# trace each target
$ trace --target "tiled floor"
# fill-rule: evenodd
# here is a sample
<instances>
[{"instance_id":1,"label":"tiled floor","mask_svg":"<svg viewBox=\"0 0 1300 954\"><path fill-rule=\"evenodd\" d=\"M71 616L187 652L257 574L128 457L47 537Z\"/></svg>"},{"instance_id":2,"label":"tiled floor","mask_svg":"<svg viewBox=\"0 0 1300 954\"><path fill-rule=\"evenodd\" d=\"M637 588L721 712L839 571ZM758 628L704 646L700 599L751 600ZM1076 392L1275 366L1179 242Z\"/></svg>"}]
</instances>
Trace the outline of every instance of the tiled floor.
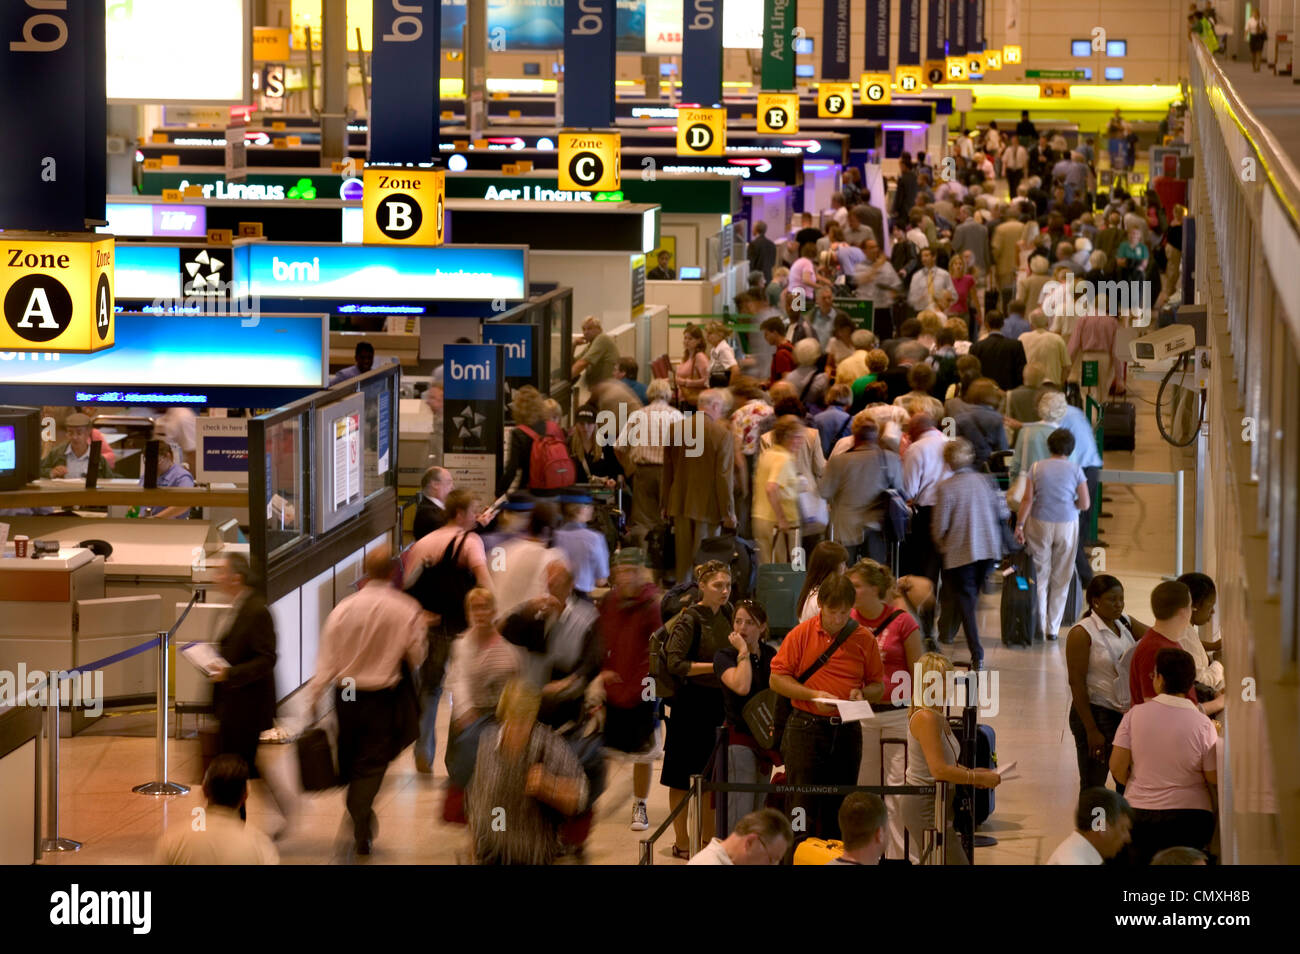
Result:
<instances>
[{"instance_id":1,"label":"tiled floor","mask_svg":"<svg viewBox=\"0 0 1300 954\"><path fill-rule=\"evenodd\" d=\"M1077 786L1073 744L1066 726L1068 700L1063 643L1004 649L998 637L998 596L984 596L980 615L988 668L1000 674L1000 712L988 721L996 731L999 759L1018 761L1020 778L997 789L995 813L980 832L996 837L997 845L976 851L978 864L1041 864L1069 830ZM113 864L149 862L159 835L169 825L189 823L192 809L203 803L197 782L199 751L195 740L170 741L171 775L194 788L189 795L162 800L131 793L132 786L154 778L153 714L114 715L61 746L60 833L85 843L79 854L46 855L46 863ZM391 768L376 806L382 829L368 864L454 863L465 850L464 830L441 823L442 746L435 776L417 775L409 749ZM1147 620L1149 589L1173 569L1173 489L1168 487L1107 487L1106 570L1125 580L1130 611ZM341 791L300 797L297 826L280 844L284 863L319 864L348 863L347 839L342 838L343 798ZM634 864L641 835L629 831L631 767L612 764L609 787L597 806L597 822L585 856L591 864ZM1139 409L1137 454L1108 453L1105 465L1115 469L1170 470L1177 459L1190 471L1191 455L1160 444L1152 414L1153 384L1132 387ZM250 804L250 821L272 830L280 824L263 791L255 787ZM273 772L286 773L294 766L291 746L262 746ZM649 804L652 826L657 827L667 813L667 793L656 781ZM660 842L655 861L670 864L671 833ZM1193 475L1188 473L1188 508L1195 499ZM955 655L965 654L960 640Z\"/></svg>"}]
</instances>

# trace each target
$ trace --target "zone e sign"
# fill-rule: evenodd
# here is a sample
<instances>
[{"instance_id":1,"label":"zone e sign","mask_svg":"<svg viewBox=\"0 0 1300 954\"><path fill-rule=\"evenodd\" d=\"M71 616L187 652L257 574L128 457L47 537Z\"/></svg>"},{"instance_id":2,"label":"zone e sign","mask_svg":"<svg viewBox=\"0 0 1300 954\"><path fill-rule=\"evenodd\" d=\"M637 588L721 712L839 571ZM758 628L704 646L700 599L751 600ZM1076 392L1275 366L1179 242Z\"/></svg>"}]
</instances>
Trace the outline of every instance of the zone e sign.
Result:
<instances>
[{"instance_id":1,"label":"zone e sign","mask_svg":"<svg viewBox=\"0 0 1300 954\"><path fill-rule=\"evenodd\" d=\"M759 133L776 134L790 134L798 132L799 106L799 97L797 93L780 92L758 94L756 128Z\"/></svg>"},{"instance_id":2,"label":"zone e sign","mask_svg":"<svg viewBox=\"0 0 1300 954\"><path fill-rule=\"evenodd\" d=\"M114 238L98 234L58 236L14 231L0 234L0 299L4 320L0 324L0 351L74 352L89 353L114 346Z\"/></svg>"},{"instance_id":3,"label":"zone e sign","mask_svg":"<svg viewBox=\"0 0 1300 954\"><path fill-rule=\"evenodd\" d=\"M594 191L607 192L620 190L621 135L614 132L561 132L558 137L558 189L566 191Z\"/></svg>"},{"instance_id":4,"label":"zone e sign","mask_svg":"<svg viewBox=\"0 0 1300 954\"><path fill-rule=\"evenodd\" d=\"M684 156L705 155L725 155L725 147L727 114L724 108L683 107L678 107L677 124L677 153Z\"/></svg>"},{"instance_id":5,"label":"zone e sign","mask_svg":"<svg viewBox=\"0 0 1300 954\"><path fill-rule=\"evenodd\" d=\"M444 242L445 187L445 171L441 169L372 166L368 164L363 172L363 243L373 245L395 244L417 246L439 246Z\"/></svg>"}]
</instances>

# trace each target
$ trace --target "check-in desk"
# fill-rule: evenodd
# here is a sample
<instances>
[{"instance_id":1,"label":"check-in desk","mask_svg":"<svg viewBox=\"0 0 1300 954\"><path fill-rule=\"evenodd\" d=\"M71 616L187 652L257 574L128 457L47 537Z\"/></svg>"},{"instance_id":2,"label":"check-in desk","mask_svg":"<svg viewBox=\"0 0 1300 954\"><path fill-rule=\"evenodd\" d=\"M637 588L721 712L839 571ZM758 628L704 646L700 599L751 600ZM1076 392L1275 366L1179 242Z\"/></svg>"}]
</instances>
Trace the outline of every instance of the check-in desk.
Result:
<instances>
[{"instance_id":1,"label":"check-in desk","mask_svg":"<svg viewBox=\"0 0 1300 954\"><path fill-rule=\"evenodd\" d=\"M39 750L41 743L41 709L36 707L0 704L0 866L31 865L37 861L37 806L41 791L38 769L40 765Z\"/></svg>"}]
</instances>

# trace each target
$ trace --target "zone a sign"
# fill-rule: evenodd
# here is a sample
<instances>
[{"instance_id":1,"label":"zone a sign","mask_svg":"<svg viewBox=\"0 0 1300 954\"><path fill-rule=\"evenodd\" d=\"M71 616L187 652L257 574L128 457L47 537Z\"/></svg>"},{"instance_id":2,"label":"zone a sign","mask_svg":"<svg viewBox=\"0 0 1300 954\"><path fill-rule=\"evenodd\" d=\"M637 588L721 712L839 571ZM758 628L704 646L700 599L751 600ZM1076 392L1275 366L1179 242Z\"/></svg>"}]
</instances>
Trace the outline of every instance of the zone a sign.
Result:
<instances>
[{"instance_id":1,"label":"zone a sign","mask_svg":"<svg viewBox=\"0 0 1300 954\"><path fill-rule=\"evenodd\" d=\"M114 346L114 296L113 287L115 242L112 237L97 234L57 236L7 231L0 239L0 299L4 320L0 324L0 351L93 352Z\"/></svg>"},{"instance_id":2,"label":"zone a sign","mask_svg":"<svg viewBox=\"0 0 1300 954\"><path fill-rule=\"evenodd\" d=\"M392 167L376 167L367 165L363 173L363 243L369 245L395 244L417 246L438 246L444 243L445 189L445 170L439 169Z\"/></svg>"}]
</instances>

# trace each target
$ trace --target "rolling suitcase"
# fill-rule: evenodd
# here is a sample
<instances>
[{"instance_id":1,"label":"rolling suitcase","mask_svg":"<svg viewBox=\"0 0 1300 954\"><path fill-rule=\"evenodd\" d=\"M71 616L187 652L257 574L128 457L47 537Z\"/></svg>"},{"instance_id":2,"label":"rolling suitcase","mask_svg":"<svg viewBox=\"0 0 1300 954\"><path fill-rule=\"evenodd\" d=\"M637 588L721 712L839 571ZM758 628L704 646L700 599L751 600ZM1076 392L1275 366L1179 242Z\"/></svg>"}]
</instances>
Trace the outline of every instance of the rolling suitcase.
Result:
<instances>
[{"instance_id":1,"label":"rolling suitcase","mask_svg":"<svg viewBox=\"0 0 1300 954\"><path fill-rule=\"evenodd\" d=\"M1135 442L1136 409L1132 403L1127 401L1108 401L1103 405L1102 424L1104 450L1134 450Z\"/></svg>"},{"instance_id":2,"label":"rolling suitcase","mask_svg":"<svg viewBox=\"0 0 1300 954\"><path fill-rule=\"evenodd\" d=\"M1032 561L1026 551L1020 551L1011 557L1009 565L1003 572L1000 617L1002 642L1008 646L1027 646L1032 645L1037 627L1037 604L1035 586L1032 575Z\"/></svg>"},{"instance_id":3,"label":"rolling suitcase","mask_svg":"<svg viewBox=\"0 0 1300 954\"><path fill-rule=\"evenodd\" d=\"M767 611L769 629L773 636L782 637L799 623L797 602L806 574L805 570L794 570L790 563L780 564L760 564L758 568L755 598ZM795 546L801 546L801 536L796 530Z\"/></svg>"},{"instance_id":4,"label":"rolling suitcase","mask_svg":"<svg viewBox=\"0 0 1300 954\"><path fill-rule=\"evenodd\" d=\"M340 783L335 764L333 750L327 733L322 728L312 728L302 734L296 741L296 748L299 760L301 785L304 791L321 791L337 787Z\"/></svg>"},{"instance_id":5,"label":"rolling suitcase","mask_svg":"<svg viewBox=\"0 0 1300 954\"><path fill-rule=\"evenodd\" d=\"M958 674L958 679L965 681L965 705L960 716L950 718L949 722L961 745L959 763L966 768L995 769L997 764L995 731L989 726L979 723L979 699L976 683L977 673L966 672ZM974 864L975 829L990 817L995 808L994 789L977 788L973 786L956 786L952 823L962 842L967 858Z\"/></svg>"}]
</instances>

